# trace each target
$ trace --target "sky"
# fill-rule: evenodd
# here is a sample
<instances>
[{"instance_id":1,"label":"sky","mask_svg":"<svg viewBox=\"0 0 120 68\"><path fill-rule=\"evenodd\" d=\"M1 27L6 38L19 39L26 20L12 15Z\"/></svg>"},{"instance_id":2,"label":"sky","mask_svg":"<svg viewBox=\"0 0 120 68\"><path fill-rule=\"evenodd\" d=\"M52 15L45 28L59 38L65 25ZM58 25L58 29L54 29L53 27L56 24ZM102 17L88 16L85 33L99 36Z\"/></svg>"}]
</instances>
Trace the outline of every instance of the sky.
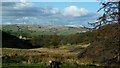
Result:
<instances>
[{"instance_id":1,"label":"sky","mask_svg":"<svg viewBox=\"0 0 120 68\"><path fill-rule=\"evenodd\" d=\"M98 2L67 2L69 3L64 2L60 3L61 2L50 2L52 3L48 2L33 2L33 4L40 6L45 6L57 8L64 9L64 8L69 6L74 5L80 8L82 8L82 7L87 9L91 11L98 11L96 10L100 8L100 3Z\"/></svg>"},{"instance_id":2,"label":"sky","mask_svg":"<svg viewBox=\"0 0 120 68\"><path fill-rule=\"evenodd\" d=\"M39 25L43 25L60 26L89 26L88 23L89 22L95 22L97 19L102 13L103 12L98 13L97 11L101 6L99 2L27 2L23 1L25 2L2 2L2 16L1 14L2 18L2 24L28 24Z\"/></svg>"}]
</instances>

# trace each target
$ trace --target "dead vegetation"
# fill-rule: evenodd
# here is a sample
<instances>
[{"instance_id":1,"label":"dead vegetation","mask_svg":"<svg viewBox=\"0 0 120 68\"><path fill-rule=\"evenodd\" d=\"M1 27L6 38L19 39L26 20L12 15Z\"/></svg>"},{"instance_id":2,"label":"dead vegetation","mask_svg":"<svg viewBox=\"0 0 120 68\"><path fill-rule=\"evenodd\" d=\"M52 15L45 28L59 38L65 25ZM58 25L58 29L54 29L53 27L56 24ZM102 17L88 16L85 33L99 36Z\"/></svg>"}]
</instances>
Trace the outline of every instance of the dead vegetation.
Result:
<instances>
[{"instance_id":1,"label":"dead vegetation","mask_svg":"<svg viewBox=\"0 0 120 68\"><path fill-rule=\"evenodd\" d=\"M70 45L72 46L62 46L59 48L42 48L28 49L23 49L9 48L2 48L3 56L3 63L25 63L29 64L36 63L46 63L46 64L51 60L55 60L68 63L73 63L71 64L77 63L79 64L80 62L77 58L77 56L79 52L78 50L77 52L75 51L76 52L72 51L74 52L70 51L75 48L78 48L78 46L80 50L81 48L85 47L83 46L78 45L74 46ZM15 62L10 62L13 61Z\"/></svg>"}]
</instances>

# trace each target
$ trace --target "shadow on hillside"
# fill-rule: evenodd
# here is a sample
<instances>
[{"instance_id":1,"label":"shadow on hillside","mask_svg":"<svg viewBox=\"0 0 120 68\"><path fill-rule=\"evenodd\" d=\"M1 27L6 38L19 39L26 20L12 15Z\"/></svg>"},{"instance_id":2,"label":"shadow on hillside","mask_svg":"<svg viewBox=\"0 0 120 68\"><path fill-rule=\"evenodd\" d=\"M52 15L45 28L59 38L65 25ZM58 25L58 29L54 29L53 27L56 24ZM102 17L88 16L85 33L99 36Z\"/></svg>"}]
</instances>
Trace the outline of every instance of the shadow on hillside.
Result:
<instances>
[{"instance_id":1,"label":"shadow on hillside","mask_svg":"<svg viewBox=\"0 0 120 68\"><path fill-rule=\"evenodd\" d=\"M18 37L11 35L10 34L0 30L1 33L2 31L1 35L2 33L2 47L5 48L16 48L25 49L36 48L34 47L33 47L29 40L27 40L19 39Z\"/></svg>"}]
</instances>

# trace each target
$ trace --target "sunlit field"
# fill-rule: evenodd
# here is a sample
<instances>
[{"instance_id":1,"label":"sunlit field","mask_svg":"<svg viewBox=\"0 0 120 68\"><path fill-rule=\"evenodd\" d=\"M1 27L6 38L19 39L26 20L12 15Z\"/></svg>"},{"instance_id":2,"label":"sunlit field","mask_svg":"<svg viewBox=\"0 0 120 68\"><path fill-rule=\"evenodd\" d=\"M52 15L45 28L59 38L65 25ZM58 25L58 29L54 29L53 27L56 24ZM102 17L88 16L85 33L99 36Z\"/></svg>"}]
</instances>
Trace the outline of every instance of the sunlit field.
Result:
<instances>
[{"instance_id":1,"label":"sunlit field","mask_svg":"<svg viewBox=\"0 0 120 68\"><path fill-rule=\"evenodd\" d=\"M62 62L62 63L61 67L64 68L72 68L81 67L85 68L85 66L80 66L83 64L83 60L81 60L77 59L77 55L79 54L79 51L77 51L78 48L78 50L81 49L86 48L86 46L90 45L88 44L86 45L76 45L62 46L58 48L44 48L28 49L23 49L7 48L2 48L4 58L3 65L4 68L10 67L14 68L12 67L18 67L16 68L23 67L29 67L27 68L36 67L34 68L40 67L44 68L49 67L49 62L50 60L54 60ZM85 62L84 65L86 62L86 66L89 63L91 63L91 61L90 60L86 58L84 62ZM76 49L76 50L75 52L73 49ZM88 67L92 68L91 67L91 66L87 66Z\"/></svg>"}]
</instances>

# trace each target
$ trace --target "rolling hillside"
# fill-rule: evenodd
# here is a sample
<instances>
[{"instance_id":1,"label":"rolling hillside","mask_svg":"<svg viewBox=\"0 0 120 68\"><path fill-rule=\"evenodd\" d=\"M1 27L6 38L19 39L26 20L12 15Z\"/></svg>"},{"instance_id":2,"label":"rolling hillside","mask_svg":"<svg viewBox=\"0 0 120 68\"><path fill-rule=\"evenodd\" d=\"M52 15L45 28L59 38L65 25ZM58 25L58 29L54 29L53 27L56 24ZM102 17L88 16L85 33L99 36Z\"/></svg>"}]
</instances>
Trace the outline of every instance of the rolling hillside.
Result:
<instances>
[{"instance_id":1,"label":"rolling hillside","mask_svg":"<svg viewBox=\"0 0 120 68\"><path fill-rule=\"evenodd\" d=\"M31 25L27 25L17 24L13 24L11 25L4 25L2 26L3 36L4 40L3 38L3 47L7 47L5 46L13 48L15 47L19 48L23 47L24 49L24 45L27 47L26 45L28 45L28 48L34 48L38 47L36 48L43 47L59 47L59 45L64 45L71 44L69 45L78 44L82 44L80 43L88 44L88 40L89 42L87 34L89 34L89 32L85 34L84 33L88 31L88 29L77 27L60 26L47 26ZM18 46L16 42L18 42L18 43L22 41L23 42L29 42L30 45L26 44L22 43L24 44L20 44Z\"/></svg>"},{"instance_id":2,"label":"rolling hillside","mask_svg":"<svg viewBox=\"0 0 120 68\"><path fill-rule=\"evenodd\" d=\"M14 35L16 33L20 34L23 33L21 34L25 33L33 36L40 35L51 35L55 34L60 35L66 35L80 33L88 31L88 29L83 28L79 27L75 27L63 26L46 26L32 25L28 25L16 24L12 24L10 25L2 25L2 30L6 32L13 33L14 31Z\"/></svg>"}]
</instances>

